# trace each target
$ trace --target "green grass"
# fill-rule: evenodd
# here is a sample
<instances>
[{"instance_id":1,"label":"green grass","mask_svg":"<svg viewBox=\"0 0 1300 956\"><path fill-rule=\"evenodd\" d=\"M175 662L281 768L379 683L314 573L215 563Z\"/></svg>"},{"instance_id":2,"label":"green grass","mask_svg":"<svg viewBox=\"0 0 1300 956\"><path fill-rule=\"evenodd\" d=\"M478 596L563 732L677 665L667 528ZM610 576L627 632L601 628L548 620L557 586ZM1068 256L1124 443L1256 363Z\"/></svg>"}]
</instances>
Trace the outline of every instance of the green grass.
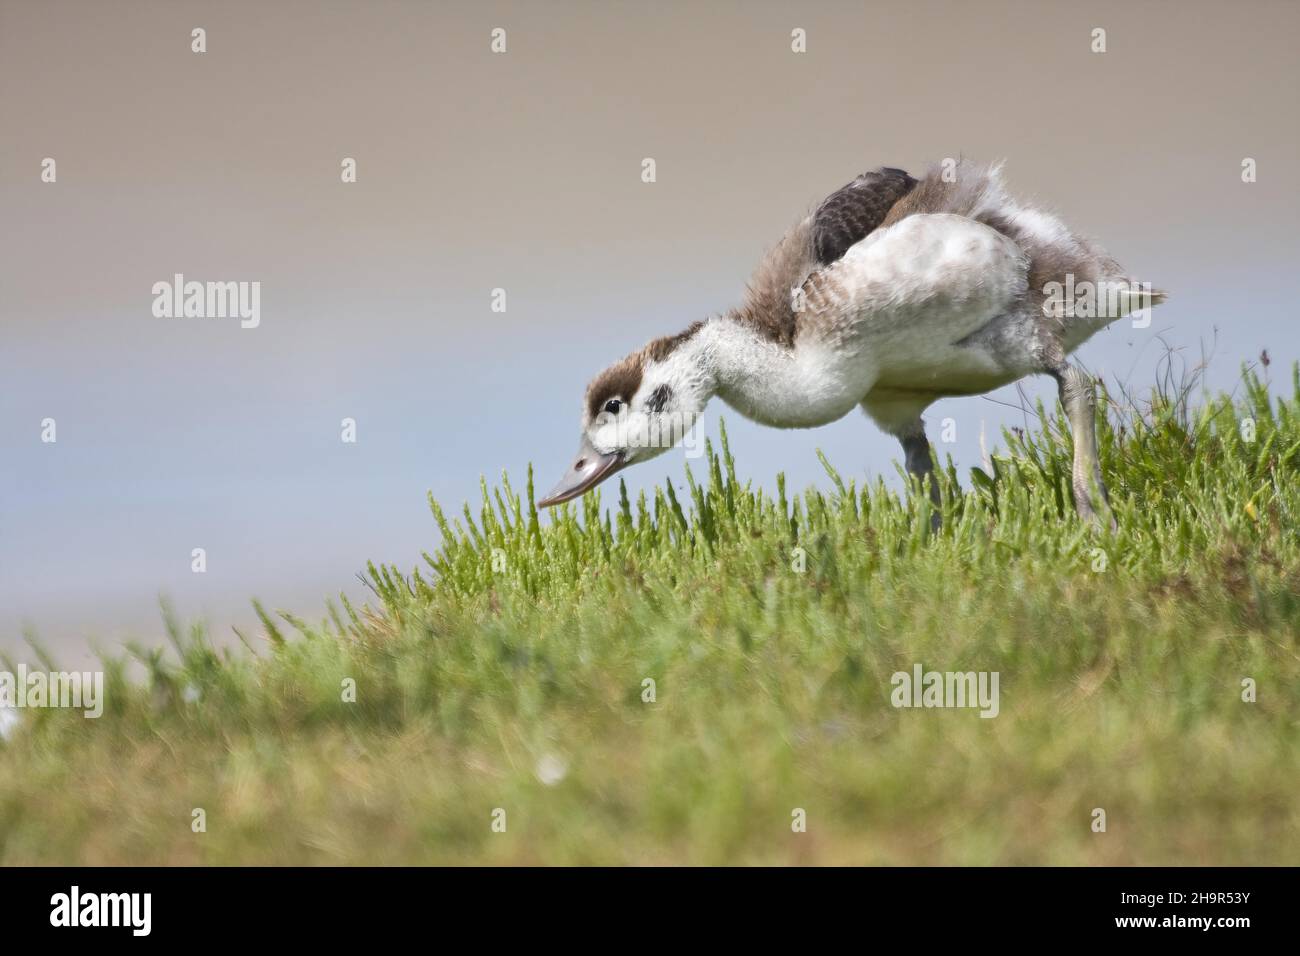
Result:
<instances>
[{"instance_id":1,"label":"green grass","mask_svg":"<svg viewBox=\"0 0 1300 956\"><path fill-rule=\"evenodd\" d=\"M264 614L265 640L247 639L258 650L215 651L202 630L168 622L175 648L107 659L108 705L101 720L30 710L0 749L0 863L479 863L1280 864L1300 859L1300 368L1294 369L1291 396L1275 397L1251 374L1236 399L1157 396L1143 409L1113 407L1099 432L1119 530L1094 530L1073 516L1068 431L1059 415L1045 413L1041 431L1008 435L990 473L942 474L943 529L931 535L927 497L854 486L827 465L831 491L792 494L778 478L774 496L739 478L724 441L683 484L603 509L595 495L552 516L538 516L532 492L484 486L482 506L452 521L430 500L442 543L416 573L371 565L372 601L363 608L341 603L319 624ZM893 708L890 675L919 663L929 670L1000 672L1001 715L983 720L973 710ZM206 833L191 832L192 808L206 810ZM807 833L791 832L793 809L807 812ZM1106 810L1107 832L1092 832L1093 808ZM1255 680L1258 701L1242 701L1242 679ZM506 810L506 832L492 831L493 809ZM341 699L346 678L356 680L356 703ZM1240 420L1255 419L1254 441L1243 440ZM643 701L644 680L655 680L656 701Z\"/></svg>"}]
</instances>

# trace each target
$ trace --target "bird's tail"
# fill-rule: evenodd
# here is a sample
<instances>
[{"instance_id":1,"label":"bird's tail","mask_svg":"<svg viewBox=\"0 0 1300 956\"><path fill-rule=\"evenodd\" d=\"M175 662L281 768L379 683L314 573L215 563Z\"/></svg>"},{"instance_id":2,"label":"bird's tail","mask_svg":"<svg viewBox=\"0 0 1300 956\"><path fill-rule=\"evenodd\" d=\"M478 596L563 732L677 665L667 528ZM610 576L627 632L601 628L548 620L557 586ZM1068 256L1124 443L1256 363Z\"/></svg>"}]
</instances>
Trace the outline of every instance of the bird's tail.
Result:
<instances>
[{"instance_id":1,"label":"bird's tail","mask_svg":"<svg viewBox=\"0 0 1300 956\"><path fill-rule=\"evenodd\" d=\"M1150 284L1128 279L1116 285L1114 306L1119 310L1114 313L1115 318L1143 312L1167 300L1169 293L1165 290L1151 288Z\"/></svg>"}]
</instances>

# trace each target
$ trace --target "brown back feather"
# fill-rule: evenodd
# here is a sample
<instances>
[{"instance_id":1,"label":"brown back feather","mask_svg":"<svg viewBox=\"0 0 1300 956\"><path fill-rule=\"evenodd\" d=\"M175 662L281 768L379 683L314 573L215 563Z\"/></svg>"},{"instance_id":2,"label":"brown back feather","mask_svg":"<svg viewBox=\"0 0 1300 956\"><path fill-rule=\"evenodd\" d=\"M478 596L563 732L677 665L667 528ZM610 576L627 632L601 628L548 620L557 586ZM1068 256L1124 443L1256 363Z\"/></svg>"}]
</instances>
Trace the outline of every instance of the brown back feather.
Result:
<instances>
[{"instance_id":1,"label":"brown back feather","mask_svg":"<svg viewBox=\"0 0 1300 956\"><path fill-rule=\"evenodd\" d=\"M731 315L734 319L750 327L763 338L788 348L792 347L799 327L799 314L794 309L793 290L801 288L812 273L822 266L838 260L850 248L885 222L890 210L915 187L917 181L901 170L885 167L862 175L824 200L814 214L801 221L765 256L749 282L744 305Z\"/></svg>"},{"instance_id":2,"label":"brown back feather","mask_svg":"<svg viewBox=\"0 0 1300 956\"><path fill-rule=\"evenodd\" d=\"M863 174L824 200L813 216L813 246L819 264L827 265L839 260L850 248L877 228L895 204L915 188L918 182L904 171L896 168L883 167Z\"/></svg>"}]
</instances>

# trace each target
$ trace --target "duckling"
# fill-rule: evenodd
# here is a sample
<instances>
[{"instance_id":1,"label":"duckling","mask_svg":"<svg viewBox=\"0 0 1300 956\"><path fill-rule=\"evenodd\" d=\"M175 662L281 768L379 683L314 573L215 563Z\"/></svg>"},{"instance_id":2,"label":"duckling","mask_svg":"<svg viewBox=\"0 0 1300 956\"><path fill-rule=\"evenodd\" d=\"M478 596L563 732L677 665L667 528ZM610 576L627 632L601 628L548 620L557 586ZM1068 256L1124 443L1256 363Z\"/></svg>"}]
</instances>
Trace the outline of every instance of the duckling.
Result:
<instances>
[{"instance_id":1,"label":"duckling","mask_svg":"<svg viewBox=\"0 0 1300 956\"><path fill-rule=\"evenodd\" d=\"M922 414L937 398L982 394L1035 373L1054 377L1073 435L1072 482L1076 509L1086 521L1112 520L1097 451L1094 382L1067 357L1107 324L1164 300L1166 294L1136 281L1097 245L1071 231L1056 217L1010 198L1002 185L1001 167L964 161L936 166L919 179L887 166L859 176L824 200L783 237L758 266L740 306L652 342L596 375L585 392L578 454L560 482L539 504L545 508L575 499L629 465L649 460L679 442L714 395L750 420L780 428L810 428L836 421L858 406L880 428L900 441L907 470L939 500Z\"/></svg>"}]
</instances>

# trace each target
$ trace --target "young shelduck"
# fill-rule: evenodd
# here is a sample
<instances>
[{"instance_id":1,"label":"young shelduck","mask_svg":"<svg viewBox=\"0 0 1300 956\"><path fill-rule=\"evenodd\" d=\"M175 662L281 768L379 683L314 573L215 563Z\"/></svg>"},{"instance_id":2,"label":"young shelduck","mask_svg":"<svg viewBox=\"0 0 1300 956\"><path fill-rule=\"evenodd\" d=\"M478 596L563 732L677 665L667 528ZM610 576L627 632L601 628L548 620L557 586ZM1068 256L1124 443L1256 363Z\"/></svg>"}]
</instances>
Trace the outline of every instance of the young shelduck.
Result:
<instances>
[{"instance_id":1,"label":"young shelduck","mask_svg":"<svg viewBox=\"0 0 1300 956\"><path fill-rule=\"evenodd\" d=\"M921 413L938 398L981 394L1034 373L1053 375L1074 436L1073 487L1078 513L1092 521L1109 510L1097 453L1093 381L1066 357L1108 323L1165 298L1136 282L1105 252L1049 214L1016 202L1004 192L998 169L964 162L936 168L918 181L899 169L883 168L864 174L830 196L783 237L758 266L741 307L653 342L597 375L585 392L580 450L566 475L539 505L550 506L576 498L629 464L647 460L676 444L714 395L751 420L782 428L814 427L835 421L859 405L878 426L901 441L907 470L924 482L934 467Z\"/></svg>"}]
</instances>

